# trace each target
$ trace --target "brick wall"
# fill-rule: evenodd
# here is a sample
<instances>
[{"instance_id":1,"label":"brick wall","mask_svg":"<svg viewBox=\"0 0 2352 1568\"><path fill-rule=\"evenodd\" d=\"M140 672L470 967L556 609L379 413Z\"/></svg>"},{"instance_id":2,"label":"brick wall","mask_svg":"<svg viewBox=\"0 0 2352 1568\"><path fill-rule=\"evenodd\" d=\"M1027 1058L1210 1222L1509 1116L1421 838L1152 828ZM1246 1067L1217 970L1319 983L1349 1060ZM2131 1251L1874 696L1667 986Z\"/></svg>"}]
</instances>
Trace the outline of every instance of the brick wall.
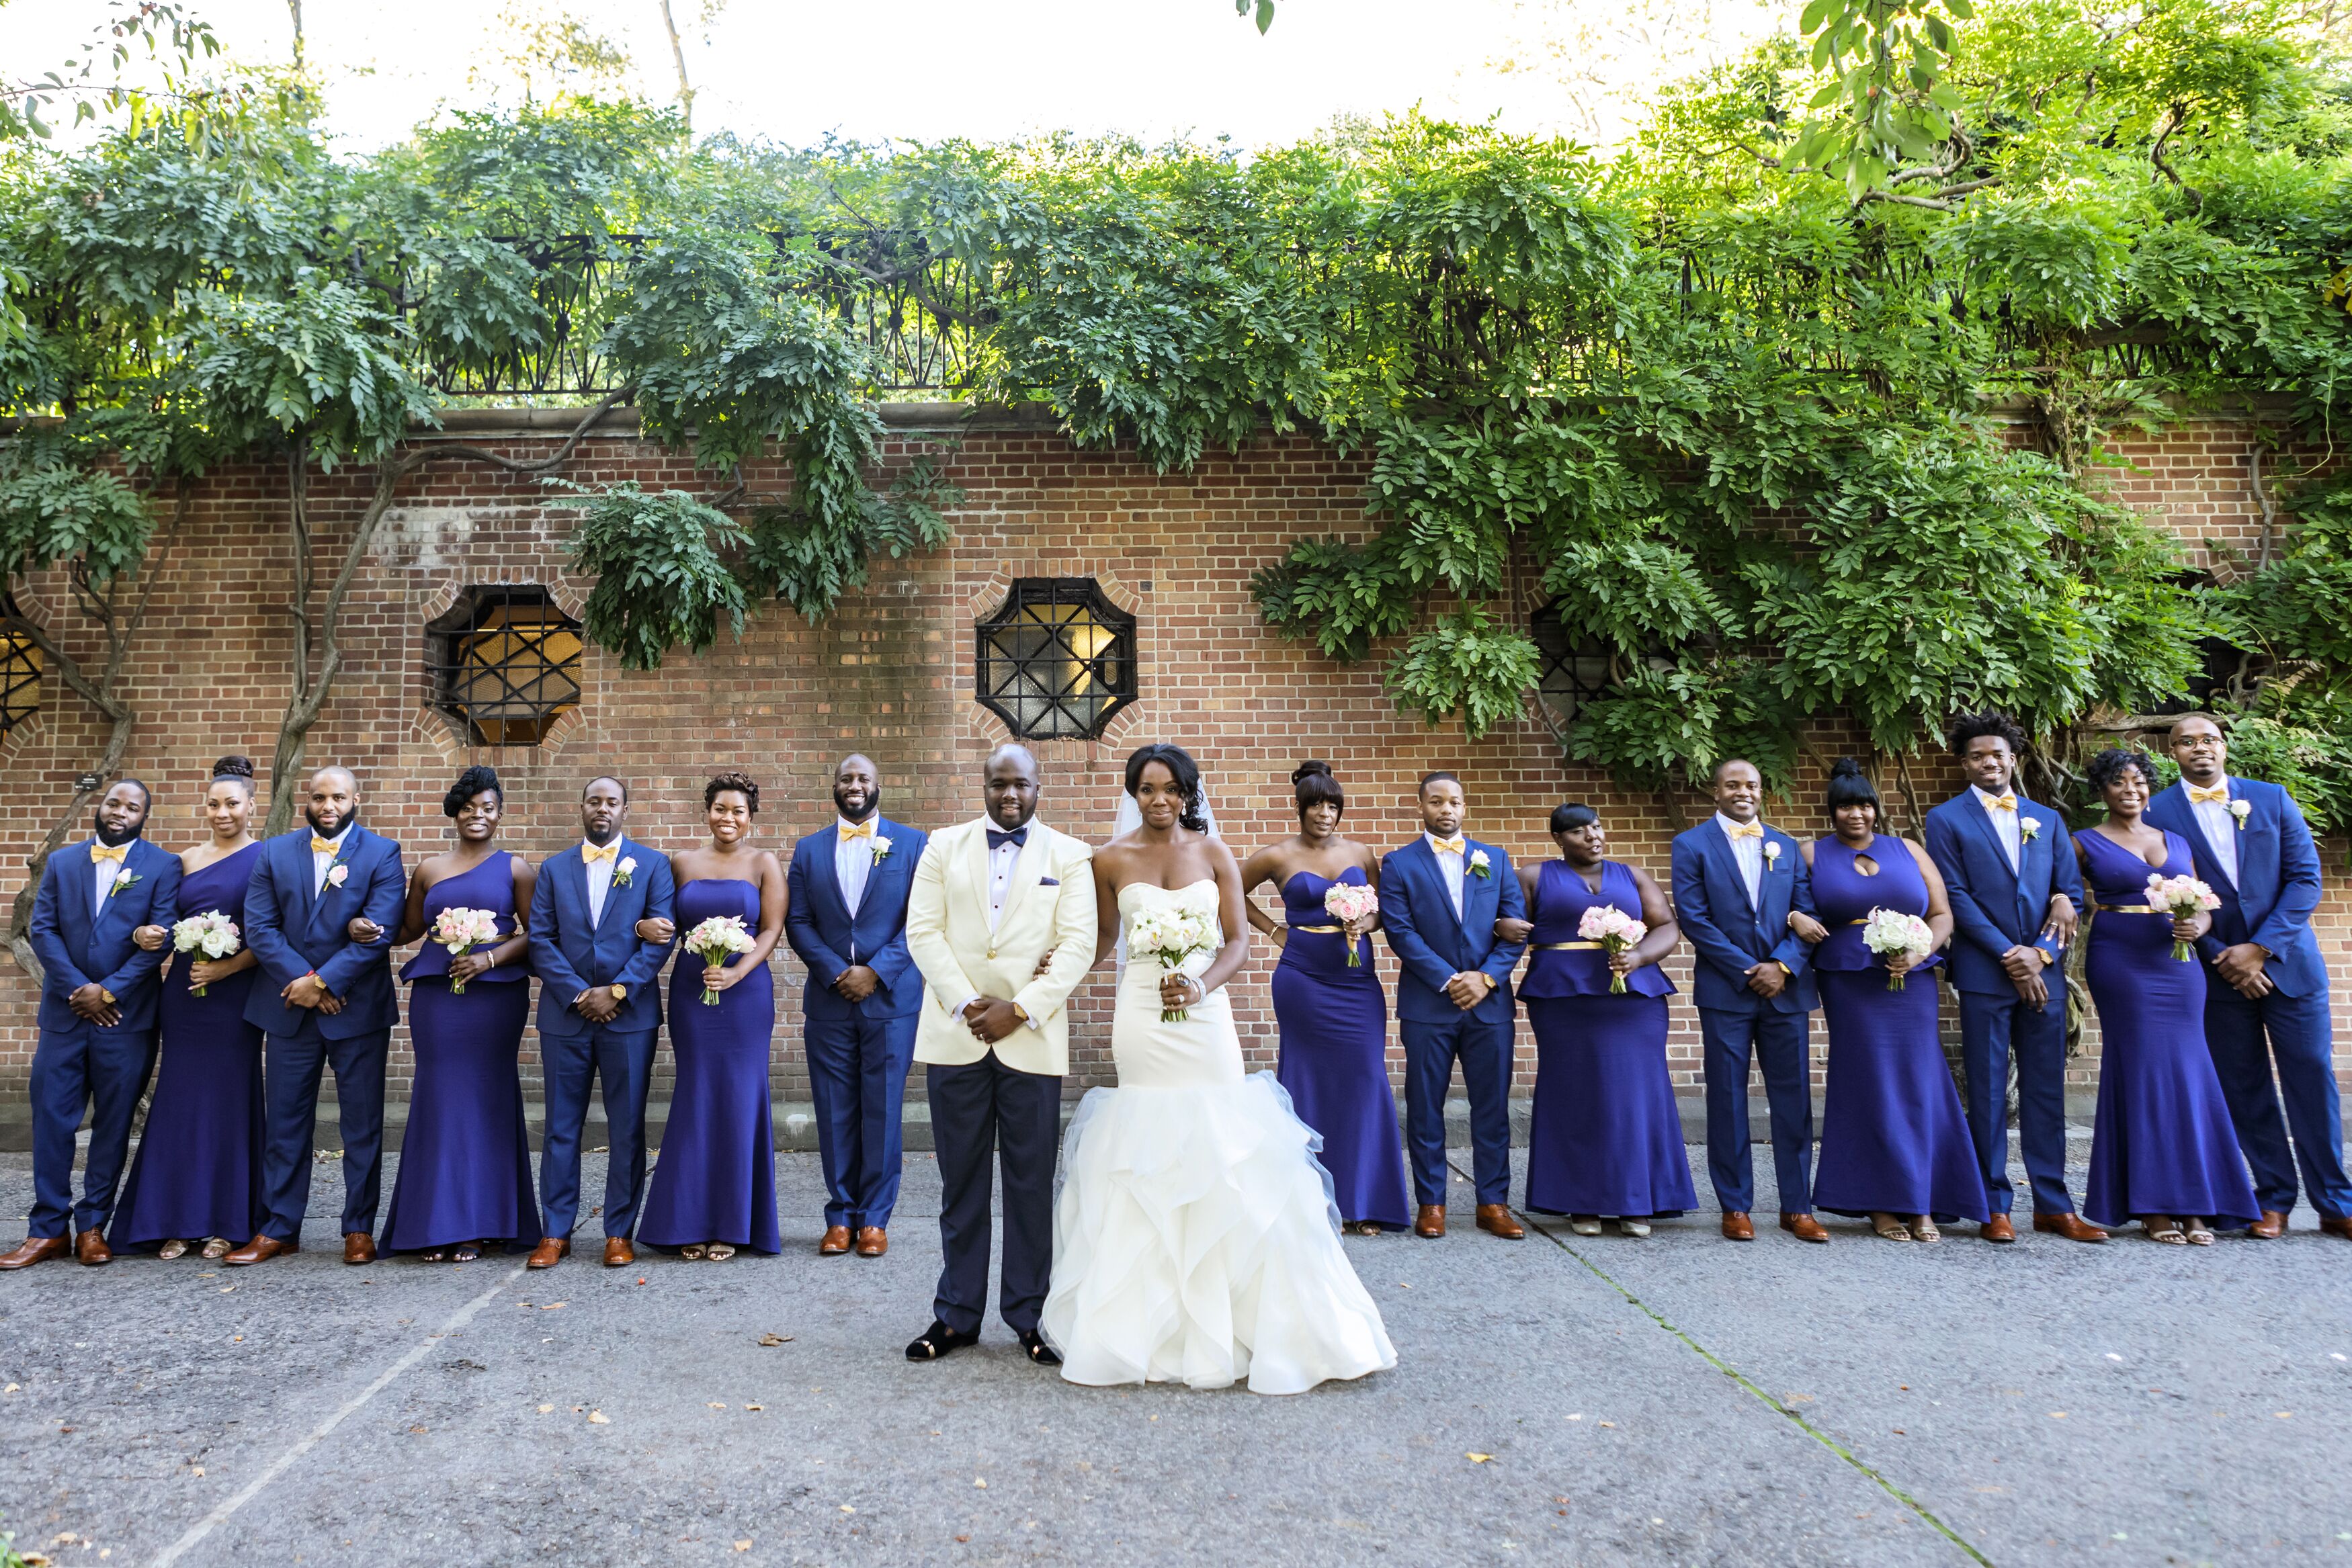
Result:
<instances>
[{"instance_id":1,"label":"brick wall","mask_svg":"<svg viewBox=\"0 0 2352 1568\"><path fill-rule=\"evenodd\" d=\"M311 764L343 761L362 776L366 820L419 857L449 842L440 797L467 762L495 764L509 790L505 846L537 858L572 841L581 782L607 770L632 782L631 833L667 849L700 841L700 786L712 770L740 766L763 780L762 842L779 852L829 821L828 772L840 753L863 749L880 763L892 817L933 827L977 814L980 759L1005 732L973 699L972 628L1018 576L1092 576L1139 621L1140 695L1099 742L1044 745L1045 820L1085 838L1108 835L1126 751L1148 739L1176 741L1201 758L1225 838L1244 852L1294 830L1286 778L1301 758L1330 758L1350 794L1346 831L1385 848L1414 831L1413 780L1433 767L1459 771L1472 799L1471 831L1522 857L1549 854L1544 818L1564 798L1599 805L1617 854L1664 876L1669 838L1709 810L1698 795L1628 794L1591 770L1566 767L1538 726L1510 725L1474 745L1396 713L1373 665L1345 668L1266 630L1248 596L1248 580L1300 536L1363 533L1363 465L1304 438L1261 440L1237 457L1212 454L1190 475L1159 476L1127 454L1082 453L1034 417L897 408L889 462L906 463L947 417L958 441L945 467L967 496L948 549L874 566L871 582L817 628L769 605L738 641L635 674L593 647L585 658L583 702L538 748L468 749L426 703L424 626L470 583L541 583L575 612L587 585L566 576L561 538L570 514L546 511L536 486L473 463L439 462L409 482L357 581L346 622L347 669L310 743ZM214 757L239 750L268 763L289 676L283 474L257 466L226 470L204 483L168 548L128 693L140 716L128 764L157 789L153 839L178 849L202 834L194 809ZM2251 427L2207 421L2118 444L2117 492L2179 529L2201 557L2208 537L2250 549L2262 526L2244 468ZM0 739L0 777L16 809L0 832L0 893L14 893L26 856L99 750L100 727L52 677L37 716ZM720 486L614 418L583 446L571 476L709 491ZM2340 1037L2352 1051L2352 885L2342 843L2331 844L2321 935L2336 976ZM13 972L0 981L0 1103L22 1104L34 1038L30 984ZM334 562L373 483L366 474L338 474L312 484L321 562ZM801 967L782 949L774 1083L782 1098L807 1097L797 1006ZM460 415L465 435L520 457L544 455L562 412ZM1073 1071L1080 1084L1109 1078L1108 969L1076 1000ZM1265 950L1234 985L1238 1020L1254 1065L1274 1060ZM31 595L68 645L89 656L89 627L48 580ZM1677 1083L1697 1083L1696 1017L1678 1002L1671 1056ZM1818 779L1770 814L1794 831L1812 831ZM1958 780L1931 765L1916 775L1923 800L1941 799ZM394 1096L405 1094L410 1061L404 1035L394 1040ZM746 475L753 489L783 487L788 476L773 469ZM2078 1083L2095 1082L2095 1044L2074 1065ZM1825 726L1812 749L1834 756L1843 737Z\"/></svg>"}]
</instances>

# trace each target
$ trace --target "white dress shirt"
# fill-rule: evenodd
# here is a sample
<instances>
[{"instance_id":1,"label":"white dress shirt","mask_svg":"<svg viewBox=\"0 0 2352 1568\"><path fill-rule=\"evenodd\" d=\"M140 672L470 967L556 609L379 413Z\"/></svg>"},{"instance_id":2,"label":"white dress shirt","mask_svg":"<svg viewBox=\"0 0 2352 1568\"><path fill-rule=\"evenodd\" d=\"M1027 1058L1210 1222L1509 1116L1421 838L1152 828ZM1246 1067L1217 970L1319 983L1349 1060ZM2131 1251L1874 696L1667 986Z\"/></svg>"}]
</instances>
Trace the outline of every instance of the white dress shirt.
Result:
<instances>
[{"instance_id":1,"label":"white dress shirt","mask_svg":"<svg viewBox=\"0 0 2352 1568\"><path fill-rule=\"evenodd\" d=\"M314 894L324 891L327 873L336 859L343 837L348 833L350 823L345 821L330 841L335 847L328 851L313 851ZM318 834L315 829L311 829L312 838L316 840L325 836Z\"/></svg>"},{"instance_id":2,"label":"white dress shirt","mask_svg":"<svg viewBox=\"0 0 2352 1568\"><path fill-rule=\"evenodd\" d=\"M2203 800L2192 803L2191 810L2204 833L2210 850L2233 886L2239 881L2236 840L2239 830L2236 819L2230 813L2228 801Z\"/></svg>"},{"instance_id":3,"label":"white dress shirt","mask_svg":"<svg viewBox=\"0 0 2352 1568\"><path fill-rule=\"evenodd\" d=\"M617 855L592 860L583 859L583 871L592 929L600 924L604 908L607 900L616 869ZM583 842L583 849L598 847Z\"/></svg>"},{"instance_id":4,"label":"white dress shirt","mask_svg":"<svg viewBox=\"0 0 2352 1568\"><path fill-rule=\"evenodd\" d=\"M125 858L121 863L111 860L93 860L94 879L93 893L93 915L101 912L114 883L128 865L127 845ZM93 841L93 848L102 847L102 841Z\"/></svg>"},{"instance_id":5,"label":"white dress shirt","mask_svg":"<svg viewBox=\"0 0 2352 1568\"><path fill-rule=\"evenodd\" d=\"M1424 832L1424 836L1433 851L1446 884L1458 922L1464 916L1465 862L1464 854L1443 847L1436 835Z\"/></svg>"},{"instance_id":6,"label":"white dress shirt","mask_svg":"<svg viewBox=\"0 0 2352 1568\"><path fill-rule=\"evenodd\" d=\"M836 878L845 908L853 920L856 917L874 862L874 838L869 836L850 837L849 833L855 826L845 819L837 819L837 836L835 855Z\"/></svg>"},{"instance_id":7,"label":"white dress shirt","mask_svg":"<svg viewBox=\"0 0 2352 1568\"><path fill-rule=\"evenodd\" d=\"M1761 909L1760 891L1765 865L1762 836L1747 831L1749 826L1758 824L1740 824L1718 810L1714 819L1728 840L1743 879L1752 909Z\"/></svg>"},{"instance_id":8,"label":"white dress shirt","mask_svg":"<svg viewBox=\"0 0 2352 1568\"><path fill-rule=\"evenodd\" d=\"M1997 804L1998 796L1972 784L1971 789L1990 819L1996 834L2002 843L2013 873L2021 869L2022 822L2021 810L2003 808ZM2013 789L2009 793L2014 798Z\"/></svg>"}]
</instances>

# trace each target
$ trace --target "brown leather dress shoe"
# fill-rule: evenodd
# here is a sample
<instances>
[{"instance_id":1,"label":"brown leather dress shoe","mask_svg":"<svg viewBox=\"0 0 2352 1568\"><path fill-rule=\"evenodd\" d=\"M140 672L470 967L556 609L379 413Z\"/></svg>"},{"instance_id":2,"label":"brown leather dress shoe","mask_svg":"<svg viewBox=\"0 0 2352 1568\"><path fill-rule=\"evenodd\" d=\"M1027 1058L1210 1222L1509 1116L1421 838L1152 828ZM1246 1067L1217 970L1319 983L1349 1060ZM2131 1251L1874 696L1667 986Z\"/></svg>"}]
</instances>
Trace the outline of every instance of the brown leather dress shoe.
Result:
<instances>
[{"instance_id":1,"label":"brown leather dress shoe","mask_svg":"<svg viewBox=\"0 0 2352 1568\"><path fill-rule=\"evenodd\" d=\"M1413 1228L1416 1235L1427 1239L1437 1239L1445 1235L1445 1210L1443 1205L1418 1205Z\"/></svg>"},{"instance_id":2,"label":"brown leather dress shoe","mask_svg":"<svg viewBox=\"0 0 2352 1568\"><path fill-rule=\"evenodd\" d=\"M1525 1229L1511 1214L1507 1206L1500 1204L1483 1204L1475 1207L1475 1223L1477 1228L1501 1239L1517 1240L1525 1238Z\"/></svg>"},{"instance_id":3,"label":"brown leather dress shoe","mask_svg":"<svg viewBox=\"0 0 2352 1568\"><path fill-rule=\"evenodd\" d=\"M880 1227L863 1227L857 1231L856 1251L857 1256L864 1258L879 1258L887 1252L887 1245L886 1230Z\"/></svg>"},{"instance_id":4,"label":"brown leather dress shoe","mask_svg":"<svg viewBox=\"0 0 2352 1568\"><path fill-rule=\"evenodd\" d=\"M114 1255L100 1232L94 1230L87 1230L80 1233L76 1239L75 1251L77 1261L85 1266L95 1267L110 1263Z\"/></svg>"},{"instance_id":5,"label":"brown leather dress shoe","mask_svg":"<svg viewBox=\"0 0 2352 1568\"><path fill-rule=\"evenodd\" d=\"M2347 1239L2352 1239L2352 1218L2336 1218L2322 1217L2317 1227L2321 1232Z\"/></svg>"},{"instance_id":6,"label":"brown leather dress shoe","mask_svg":"<svg viewBox=\"0 0 2352 1568\"><path fill-rule=\"evenodd\" d=\"M2090 1243L2103 1243L2108 1239L2108 1232L2084 1220L2074 1211L2051 1214L2038 1213L2033 1218L2033 1229L2037 1232L2053 1233L2069 1240Z\"/></svg>"},{"instance_id":7,"label":"brown leather dress shoe","mask_svg":"<svg viewBox=\"0 0 2352 1568\"><path fill-rule=\"evenodd\" d=\"M344 1233L343 1261L348 1265L363 1265L376 1261L377 1249L372 1236L364 1231Z\"/></svg>"},{"instance_id":8,"label":"brown leather dress shoe","mask_svg":"<svg viewBox=\"0 0 2352 1568\"><path fill-rule=\"evenodd\" d=\"M635 1257L632 1242L627 1238L608 1238L605 1243L603 1260L603 1265L609 1268L625 1266L634 1263Z\"/></svg>"},{"instance_id":9,"label":"brown leather dress shoe","mask_svg":"<svg viewBox=\"0 0 2352 1568\"><path fill-rule=\"evenodd\" d=\"M1751 1241L1755 1237L1749 1214L1744 1211L1725 1211L1721 1220L1721 1234L1725 1239L1738 1241Z\"/></svg>"},{"instance_id":10,"label":"brown leather dress shoe","mask_svg":"<svg viewBox=\"0 0 2352 1568\"><path fill-rule=\"evenodd\" d=\"M1996 1213L1981 1225L1979 1234L1986 1242L2000 1244L2012 1244L2016 1239L2012 1221L2006 1213Z\"/></svg>"},{"instance_id":11,"label":"brown leather dress shoe","mask_svg":"<svg viewBox=\"0 0 2352 1568\"><path fill-rule=\"evenodd\" d=\"M836 1225L828 1227L821 1239L818 1250L821 1256L832 1257L848 1254L853 1249L852 1232L847 1226Z\"/></svg>"},{"instance_id":12,"label":"brown leather dress shoe","mask_svg":"<svg viewBox=\"0 0 2352 1568\"><path fill-rule=\"evenodd\" d=\"M2287 1216L2278 1211L2263 1209L2259 1219L2246 1227L2248 1235L2255 1239L2267 1240L2279 1239L2285 1228Z\"/></svg>"},{"instance_id":13,"label":"brown leather dress shoe","mask_svg":"<svg viewBox=\"0 0 2352 1568\"><path fill-rule=\"evenodd\" d=\"M66 1237L29 1238L5 1255L0 1255L0 1271L11 1271L30 1267L51 1258L65 1256L71 1250L71 1245Z\"/></svg>"},{"instance_id":14,"label":"brown leather dress shoe","mask_svg":"<svg viewBox=\"0 0 2352 1568\"><path fill-rule=\"evenodd\" d=\"M535 1246L526 1260L526 1267L534 1270L542 1270L553 1267L571 1253L572 1246L569 1238L545 1237Z\"/></svg>"},{"instance_id":15,"label":"brown leather dress shoe","mask_svg":"<svg viewBox=\"0 0 2352 1568\"><path fill-rule=\"evenodd\" d=\"M1800 1240L1811 1243L1827 1243L1831 1235L1811 1213L1792 1213L1783 1211L1779 1218L1780 1228L1794 1236Z\"/></svg>"},{"instance_id":16,"label":"brown leather dress shoe","mask_svg":"<svg viewBox=\"0 0 2352 1568\"><path fill-rule=\"evenodd\" d=\"M254 1265L281 1255L299 1251L299 1243L283 1241L266 1235L257 1235L243 1246L231 1250L221 1259L224 1264L234 1267Z\"/></svg>"}]
</instances>

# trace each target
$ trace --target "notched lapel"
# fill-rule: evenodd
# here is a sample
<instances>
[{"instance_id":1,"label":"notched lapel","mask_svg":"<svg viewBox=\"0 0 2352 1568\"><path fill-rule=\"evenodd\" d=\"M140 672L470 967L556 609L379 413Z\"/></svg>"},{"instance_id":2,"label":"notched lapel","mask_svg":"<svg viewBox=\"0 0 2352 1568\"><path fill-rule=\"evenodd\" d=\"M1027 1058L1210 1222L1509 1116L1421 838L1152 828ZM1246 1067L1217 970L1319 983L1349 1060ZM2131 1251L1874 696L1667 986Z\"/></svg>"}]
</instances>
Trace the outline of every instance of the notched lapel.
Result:
<instances>
[{"instance_id":1,"label":"notched lapel","mask_svg":"<svg viewBox=\"0 0 2352 1568\"><path fill-rule=\"evenodd\" d=\"M1045 871L1051 859L1046 843L1051 832L1032 820L1026 841L1020 847L1007 890L1005 903L996 928L999 934L1008 931L1024 905L1027 894ZM986 862L986 841L984 835L982 839L983 874ZM983 910L985 901L983 882Z\"/></svg>"},{"instance_id":2,"label":"notched lapel","mask_svg":"<svg viewBox=\"0 0 2352 1568\"><path fill-rule=\"evenodd\" d=\"M1732 894L1738 899L1752 923L1759 923L1760 917L1755 901L1749 897L1745 879L1730 841L1719 824L1710 821L1704 828L1706 852L1719 870Z\"/></svg>"}]
</instances>

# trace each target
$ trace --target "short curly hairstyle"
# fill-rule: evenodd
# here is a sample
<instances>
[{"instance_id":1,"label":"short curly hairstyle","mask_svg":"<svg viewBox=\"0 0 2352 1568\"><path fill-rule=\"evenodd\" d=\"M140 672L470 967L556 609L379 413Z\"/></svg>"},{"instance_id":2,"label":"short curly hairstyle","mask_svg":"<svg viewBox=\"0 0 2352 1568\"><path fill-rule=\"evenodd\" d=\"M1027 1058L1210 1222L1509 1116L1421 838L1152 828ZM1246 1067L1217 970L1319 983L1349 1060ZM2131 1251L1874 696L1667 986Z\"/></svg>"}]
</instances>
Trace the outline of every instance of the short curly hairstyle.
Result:
<instances>
[{"instance_id":1,"label":"short curly hairstyle","mask_svg":"<svg viewBox=\"0 0 2352 1568\"><path fill-rule=\"evenodd\" d=\"M473 765L464 770L445 796L443 809L446 817L456 819L475 796L486 791L496 793L503 805L503 789L496 770L487 765Z\"/></svg>"},{"instance_id":2,"label":"short curly hairstyle","mask_svg":"<svg viewBox=\"0 0 2352 1568\"><path fill-rule=\"evenodd\" d=\"M758 815L760 798L760 785L747 774L734 769L715 775L707 784L704 792L706 810L712 804L719 794L731 791L742 794L746 799L750 811L754 816Z\"/></svg>"},{"instance_id":3,"label":"short curly hairstyle","mask_svg":"<svg viewBox=\"0 0 2352 1568\"><path fill-rule=\"evenodd\" d=\"M1954 757L1964 757L1970 743L1977 738L1990 737L2001 738L2012 753L2021 756L2026 748L2027 737L2021 727L2010 716L1997 710L1961 716L1951 726L1948 737L1949 750Z\"/></svg>"},{"instance_id":4,"label":"short curly hairstyle","mask_svg":"<svg viewBox=\"0 0 2352 1568\"><path fill-rule=\"evenodd\" d=\"M2135 769L2139 772L2147 789L2153 794L2158 786L2158 774L2154 760L2145 752L2136 748L2110 747L2091 758L2085 770L2085 779L2095 792L2104 796L2105 789L2127 770Z\"/></svg>"}]
</instances>

